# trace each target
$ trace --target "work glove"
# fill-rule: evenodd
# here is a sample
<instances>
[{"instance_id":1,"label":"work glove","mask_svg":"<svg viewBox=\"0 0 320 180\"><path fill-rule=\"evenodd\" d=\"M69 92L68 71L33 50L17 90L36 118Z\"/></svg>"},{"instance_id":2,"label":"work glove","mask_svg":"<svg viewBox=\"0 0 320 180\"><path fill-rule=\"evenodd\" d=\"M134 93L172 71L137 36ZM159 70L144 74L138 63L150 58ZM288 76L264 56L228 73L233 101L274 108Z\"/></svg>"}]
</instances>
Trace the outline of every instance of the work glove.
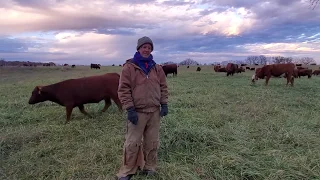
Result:
<instances>
[{"instance_id":1,"label":"work glove","mask_svg":"<svg viewBox=\"0 0 320 180\"><path fill-rule=\"evenodd\" d=\"M136 111L134 107L131 107L127 109L128 116L127 118L132 124L137 125L138 121L138 116Z\"/></svg>"},{"instance_id":2,"label":"work glove","mask_svg":"<svg viewBox=\"0 0 320 180\"><path fill-rule=\"evenodd\" d=\"M167 104L161 104L161 108L160 115L162 117L167 115L168 113L168 108Z\"/></svg>"}]
</instances>

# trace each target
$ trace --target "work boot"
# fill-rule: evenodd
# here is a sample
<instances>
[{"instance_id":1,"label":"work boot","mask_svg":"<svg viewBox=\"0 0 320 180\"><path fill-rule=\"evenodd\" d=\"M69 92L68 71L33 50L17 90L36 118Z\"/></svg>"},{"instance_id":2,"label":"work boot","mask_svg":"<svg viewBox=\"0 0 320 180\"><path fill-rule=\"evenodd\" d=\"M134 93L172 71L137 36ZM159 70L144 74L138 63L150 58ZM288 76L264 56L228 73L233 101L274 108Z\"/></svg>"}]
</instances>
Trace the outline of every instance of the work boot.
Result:
<instances>
[{"instance_id":1,"label":"work boot","mask_svg":"<svg viewBox=\"0 0 320 180\"><path fill-rule=\"evenodd\" d=\"M133 175L126 175L128 176L118 178L118 180L130 180L132 176Z\"/></svg>"},{"instance_id":2,"label":"work boot","mask_svg":"<svg viewBox=\"0 0 320 180\"><path fill-rule=\"evenodd\" d=\"M157 173L155 171L149 170L143 170L141 173L144 175L151 176L155 175Z\"/></svg>"}]
</instances>

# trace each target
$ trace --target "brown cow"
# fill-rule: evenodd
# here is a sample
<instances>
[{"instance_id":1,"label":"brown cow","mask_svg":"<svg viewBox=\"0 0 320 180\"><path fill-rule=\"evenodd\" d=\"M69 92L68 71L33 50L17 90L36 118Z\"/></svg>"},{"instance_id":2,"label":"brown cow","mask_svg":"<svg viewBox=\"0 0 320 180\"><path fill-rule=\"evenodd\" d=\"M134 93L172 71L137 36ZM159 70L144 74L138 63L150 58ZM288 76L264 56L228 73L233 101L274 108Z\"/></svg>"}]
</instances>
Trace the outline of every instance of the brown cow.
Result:
<instances>
[{"instance_id":1,"label":"brown cow","mask_svg":"<svg viewBox=\"0 0 320 180\"><path fill-rule=\"evenodd\" d=\"M173 73L172 74L174 75L172 76L177 76L177 65L175 64L166 64L168 65L163 65L162 67L164 72L167 78L167 74Z\"/></svg>"},{"instance_id":2,"label":"brown cow","mask_svg":"<svg viewBox=\"0 0 320 180\"><path fill-rule=\"evenodd\" d=\"M320 70L313 70L315 71L311 74L315 75L319 75L320 74Z\"/></svg>"},{"instance_id":3,"label":"brown cow","mask_svg":"<svg viewBox=\"0 0 320 180\"><path fill-rule=\"evenodd\" d=\"M298 70L303 69L309 69L306 67L299 67L301 66L297 67Z\"/></svg>"},{"instance_id":4,"label":"brown cow","mask_svg":"<svg viewBox=\"0 0 320 180\"><path fill-rule=\"evenodd\" d=\"M232 75L233 77L233 75L236 71L238 69L238 65L237 64L229 63L228 63L226 67L227 75L227 76Z\"/></svg>"},{"instance_id":5,"label":"brown cow","mask_svg":"<svg viewBox=\"0 0 320 180\"><path fill-rule=\"evenodd\" d=\"M214 71L217 72L218 72L218 70L222 67L219 65L214 65Z\"/></svg>"},{"instance_id":6,"label":"brown cow","mask_svg":"<svg viewBox=\"0 0 320 180\"><path fill-rule=\"evenodd\" d=\"M312 74L312 69L299 69L298 72L298 77L300 78L302 76L308 76L308 78L311 78Z\"/></svg>"},{"instance_id":7,"label":"brown cow","mask_svg":"<svg viewBox=\"0 0 320 180\"><path fill-rule=\"evenodd\" d=\"M122 111L122 106L120 101L118 97L117 91L119 83L120 75L116 73L106 73L106 74L75 79L71 79L63 81L53 84L45 86L36 86L32 92L32 94L29 100L29 104L35 104L41 102L47 101L47 100L58 103L60 105L66 107L66 124L70 121L71 114L74 107L78 107L81 112L87 116L92 117L84 110L84 104L91 103L98 103L102 100L105 100L105 105L102 112L105 112L111 104L111 99L116 103L120 111Z\"/></svg>"},{"instance_id":8,"label":"brown cow","mask_svg":"<svg viewBox=\"0 0 320 180\"><path fill-rule=\"evenodd\" d=\"M200 71L199 72L201 71L201 67L197 67L196 71Z\"/></svg>"},{"instance_id":9,"label":"brown cow","mask_svg":"<svg viewBox=\"0 0 320 180\"><path fill-rule=\"evenodd\" d=\"M236 73L240 73L245 72L245 69L243 67L239 67L236 69Z\"/></svg>"},{"instance_id":10,"label":"brown cow","mask_svg":"<svg viewBox=\"0 0 320 180\"><path fill-rule=\"evenodd\" d=\"M267 87L268 83L268 82L272 75L277 77L284 73L286 73L287 77L287 85L288 85L290 81L292 87L294 82L294 76L293 78L295 65L293 63L289 63L287 64L278 64L266 65L262 67L260 71L256 71L258 72L252 76L252 82L256 82L253 80L258 80L258 78L263 79L266 75L266 79L265 84Z\"/></svg>"}]
</instances>

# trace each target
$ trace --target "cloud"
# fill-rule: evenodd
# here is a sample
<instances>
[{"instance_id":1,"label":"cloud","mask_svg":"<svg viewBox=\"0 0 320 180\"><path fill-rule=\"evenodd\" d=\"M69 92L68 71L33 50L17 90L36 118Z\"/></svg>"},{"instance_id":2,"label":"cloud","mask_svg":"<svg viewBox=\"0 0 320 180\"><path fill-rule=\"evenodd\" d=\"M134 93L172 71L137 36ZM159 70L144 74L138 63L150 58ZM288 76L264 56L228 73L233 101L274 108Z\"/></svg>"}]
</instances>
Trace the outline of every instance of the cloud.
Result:
<instances>
[{"instance_id":1,"label":"cloud","mask_svg":"<svg viewBox=\"0 0 320 180\"><path fill-rule=\"evenodd\" d=\"M99 0L88 1L82 0L50 0L46 1L34 0L1 0L0 9L6 16L0 16L0 57L12 60L17 59L52 61L67 63L86 63L93 61L102 64L121 64L134 54L137 39L143 36L150 36L154 42L155 49L153 53L155 58L160 62L171 59L178 62L190 57L203 62L209 61L242 60L247 56L265 54L265 55L310 56L320 60L319 48L320 14L319 10L310 10L308 2L297 0L288 1L282 0L263 1L253 0L244 1L232 0L218 0L214 1L202 0L142 0L136 1L122 0L118 1L114 0L107 1Z\"/></svg>"}]
</instances>

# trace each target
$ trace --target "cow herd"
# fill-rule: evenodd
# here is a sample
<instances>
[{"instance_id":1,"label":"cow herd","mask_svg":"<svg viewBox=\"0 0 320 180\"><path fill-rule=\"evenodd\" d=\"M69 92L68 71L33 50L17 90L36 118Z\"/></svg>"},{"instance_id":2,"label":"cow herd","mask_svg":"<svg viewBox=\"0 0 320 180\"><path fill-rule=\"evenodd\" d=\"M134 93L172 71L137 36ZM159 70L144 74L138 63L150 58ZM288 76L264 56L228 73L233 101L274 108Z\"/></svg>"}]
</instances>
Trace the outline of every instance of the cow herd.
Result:
<instances>
[{"instance_id":1,"label":"cow herd","mask_svg":"<svg viewBox=\"0 0 320 180\"><path fill-rule=\"evenodd\" d=\"M287 63L285 64L278 64L264 65L263 67L259 68L246 67L246 69L253 70L255 70L255 73L252 77L252 81L254 84L256 80L266 78L265 85L268 85L268 83L271 77L281 77L281 75L285 75L283 77L287 79L287 84L288 86L289 82L292 87L294 83L294 78L299 78L302 76L308 76L309 79L313 75L319 75L320 73L320 69L312 71L312 69L308 69L307 67L301 67L301 65L297 64L296 65L292 63ZM229 63L228 63L226 67L222 67L219 65L214 66L214 71L217 72L226 72L227 76L232 75L232 77L234 73L238 73L245 72L245 69L242 67L247 65L245 64L241 64L240 68L237 64Z\"/></svg>"},{"instance_id":2,"label":"cow herd","mask_svg":"<svg viewBox=\"0 0 320 180\"><path fill-rule=\"evenodd\" d=\"M37 86L33 89L32 94L29 100L29 104L34 104L46 101L52 101L66 108L66 123L69 122L73 108L78 107L81 113L91 117L84 109L84 104L93 103L98 103L103 100L105 101L105 105L101 112L105 112L111 104L112 99L118 107L119 111L122 111L122 106L118 97L117 92L120 76L118 73L106 73L106 74L74 79L65 80L54 84L43 86ZM313 75L320 75L320 69L313 71L310 69L297 66L291 63L287 64L279 64L265 65L260 68L256 68L252 78L253 83L259 79L266 79L265 84L268 85L269 79L272 77L281 77L282 74L287 80L287 85L290 83L292 87L294 83L294 78L299 78L302 76L308 76L309 79ZM232 76L236 73L246 72L242 65L240 66L229 62L226 67L222 67L216 64L213 68L215 72L226 72L228 77L230 75ZM177 76L178 66L175 64L161 65L166 76L171 73L175 76ZM91 68L100 69L100 64L91 64ZM199 66L196 71L202 71Z\"/></svg>"}]
</instances>

